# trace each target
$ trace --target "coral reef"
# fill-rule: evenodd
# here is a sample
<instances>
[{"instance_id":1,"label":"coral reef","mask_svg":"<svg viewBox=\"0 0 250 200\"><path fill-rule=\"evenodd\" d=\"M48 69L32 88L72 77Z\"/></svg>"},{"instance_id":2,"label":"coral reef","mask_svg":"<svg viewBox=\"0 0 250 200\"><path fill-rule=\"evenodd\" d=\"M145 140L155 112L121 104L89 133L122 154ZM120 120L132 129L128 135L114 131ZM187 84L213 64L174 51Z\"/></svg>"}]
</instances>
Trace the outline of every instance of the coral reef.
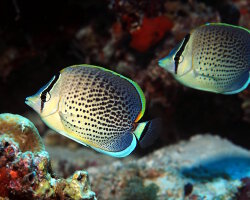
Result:
<instances>
[{"instance_id":1,"label":"coral reef","mask_svg":"<svg viewBox=\"0 0 250 200\"><path fill-rule=\"evenodd\" d=\"M142 1L144 0L134 1L130 0L126 1L119 1L121 0L115 1L111 0L109 7L116 15L116 19L117 23L121 25L122 29L130 35L131 39L129 46L138 51L139 52L143 53L147 52L150 48L157 44L165 35L165 33L170 31L173 26L172 21L166 16L162 14L164 11L164 0L157 0L153 2L149 1Z\"/></svg>"},{"instance_id":2,"label":"coral reef","mask_svg":"<svg viewBox=\"0 0 250 200\"><path fill-rule=\"evenodd\" d=\"M22 152L30 151L36 153L38 153L44 151L45 149L44 145L36 127L27 119L19 115L12 115L7 113L5 114L0 114L0 135L4 134L8 135L8 137L13 139L14 141L18 143L19 147Z\"/></svg>"},{"instance_id":3,"label":"coral reef","mask_svg":"<svg viewBox=\"0 0 250 200\"><path fill-rule=\"evenodd\" d=\"M122 162L114 162L111 166L95 167L88 169L93 186L92 188L98 195L100 200L113 199L120 199L127 195L132 194L140 200L142 196L141 191L142 189L149 199L153 198L161 200L165 200L200 199L205 199L209 200L216 199L236 199L237 195L243 199L246 197L249 186L249 180L245 178L250 176L250 152L237 146L226 140L216 136L206 135L197 135L188 141L162 148L149 155L139 159L134 160L126 164ZM137 186L134 185L136 182Z\"/></svg>"},{"instance_id":4,"label":"coral reef","mask_svg":"<svg viewBox=\"0 0 250 200\"><path fill-rule=\"evenodd\" d=\"M152 183L147 186L144 186L143 183L142 178L136 177L131 178L133 179L128 180L123 191L121 198L123 200L132 200L130 199L139 200L157 200L157 193L159 189L159 188L156 184Z\"/></svg>"},{"instance_id":5,"label":"coral reef","mask_svg":"<svg viewBox=\"0 0 250 200\"><path fill-rule=\"evenodd\" d=\"M241 180L243 184L243 185L239 190L239 194L237 194L237 200L246 200L250 199L250 178L248 177L249 178L244 178Z\"/></svg>"},{"instance_id":6,"label":"coral reef","mask_svg":"<svg viewBox=\"0 0 250 200\"><path fill-rule=\"evenodd\" d=\"M55 178L50 166L50 161L48 153L45 150L44 146L37 130L33 124L27 119L21 116L6 113L0 115L0 128L1 132L0 139L0 197L7 199L73 199L82 199L95 200L95 193L91 191L88 175L86 171L77 171L70 177L66 179Z\"/></svg>"}]
</instances>

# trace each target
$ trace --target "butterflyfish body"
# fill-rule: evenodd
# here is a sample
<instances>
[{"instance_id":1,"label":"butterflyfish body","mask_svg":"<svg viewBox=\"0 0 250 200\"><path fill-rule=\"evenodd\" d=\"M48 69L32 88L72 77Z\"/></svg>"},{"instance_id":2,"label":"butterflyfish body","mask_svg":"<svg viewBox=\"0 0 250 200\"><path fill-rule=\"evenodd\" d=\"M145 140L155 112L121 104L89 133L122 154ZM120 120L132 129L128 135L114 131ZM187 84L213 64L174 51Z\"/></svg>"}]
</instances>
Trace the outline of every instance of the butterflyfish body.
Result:
<instances>
[{"instance_id":1,"label":"butterflyfish body","mask_svg":"<svg viewBox=\"0 0 250 200\"><path fill-rule=\"evenodd\" d=\"M250 32L247 28L220 23L209 23L193 30L172 50L168 56L159 61L159 65L169 72L180 82L186 86L201 90L224 94L234 94L242 91L248 86L250 79L249 80L250 58Z\"/></svg>"},{"instance_id":2,"label":"butterflyfish body","mask_svg":"<svg viewBox=\"0 0 250 200\"><path fill-rule=\"evenodd\" d=\"M138 142L143 146L152 143L152 132L154 129L154 124L158 124L157 119L140 123L138 122L144 114L145 108L145 97L140 87L133 81L115 72L99 67L85 64L68 67L62 70L50 80L50 82L43 87L33 96L26 98L26 104L33 108L41 117L44 122L52 129L69 138L77 142L94 149L99 152L116 157L124 157L130 154L135 148Z\"/></svg>"}]
</instances>

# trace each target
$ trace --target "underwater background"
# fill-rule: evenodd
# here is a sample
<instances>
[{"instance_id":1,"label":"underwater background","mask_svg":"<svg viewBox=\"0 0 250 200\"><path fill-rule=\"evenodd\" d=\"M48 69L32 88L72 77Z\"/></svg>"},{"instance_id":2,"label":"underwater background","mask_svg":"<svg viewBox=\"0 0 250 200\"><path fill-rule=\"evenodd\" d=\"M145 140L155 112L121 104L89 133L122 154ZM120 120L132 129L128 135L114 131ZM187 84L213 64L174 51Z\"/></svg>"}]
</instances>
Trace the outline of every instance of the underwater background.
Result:
<instances>
[{"instance_id":1,"label":"underwater background","mask_svg":"<svg viewBox=\"0 0 250 200\"><path fill-rule=\"evenodd\" d=\"M235 199L246 200L250 198L250 88L236 95L221 95L188 88L179 83L168 73L158 66L158 60L163 57L193 29L208 22L220 22L243 26L250 29L250 0L182 0L178 1L168 0L94 0L90 1L76 0L53 1L45 0L30 1L12 0L0 0L0 113L13 113L28 118L36 127L42 139L38 141L45 147L33 147L33 139L26 140L29 148L25 149L5 137L0 136L0 150L5 153L0 153L0 197L7 197L11 199L152 199ZM140 85L146 97L146 110L143 120L147 120L160 117L163 121L163 130L159 137L151 147L144 149L137 148L130 156L122 159L114 158L93 151L49 129L35 112L24 103L26 97L33 94L50 80L52 76L67 66L85 63L105 67L132 79ZM6 153L9 147L15 152L24 152L23 156L13 152L11 160ZM72 188L73 180L79 181L79 189L71 193ZM34 168L41 160L46 160L44 165L46 169ZM20 164L15 168L7 169L7 163L11 164L15 162ZM81 178L86 170L89 174L84 184ZM31 181L25 182L22 177L32 174ZM42 186L35 186L44 178L48 181ZM30 159L33 164L21 164L21 161ZM24 154L28 150L33 152L32 156ZM59 184L58 189L52 187L54 182ZM1 115L3 121L10 118ZM0 134L4 135L2 130L0 121ZM15 126L8 122L6 126Z\"/></svg>"}]
</instances>

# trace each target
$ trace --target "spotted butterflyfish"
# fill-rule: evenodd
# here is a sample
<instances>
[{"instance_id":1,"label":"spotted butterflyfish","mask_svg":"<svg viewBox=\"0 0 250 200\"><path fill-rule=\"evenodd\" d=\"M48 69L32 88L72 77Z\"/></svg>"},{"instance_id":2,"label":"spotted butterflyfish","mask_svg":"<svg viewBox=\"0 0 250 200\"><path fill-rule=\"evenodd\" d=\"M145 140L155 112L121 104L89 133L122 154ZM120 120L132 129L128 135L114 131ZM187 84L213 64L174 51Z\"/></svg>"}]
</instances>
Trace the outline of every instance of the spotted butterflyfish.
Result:
<instances>
[{"instance_id":1,"label":"spotted butterflyfish","mask_svg":"<svg viewBox=\"0 0 250 200\"><path fill-rule=\"evenodd\" d=\"M170 52L168 56L160 60L159 61L159 65L167 71L173 74L174 78L186 86L205 91L224 94L233 94L238 93L245 89L248 85L250 80L249 78L250 60L250 31L243 27L220 23L208 23L193 30Z\"/></svg>"},{"instance_id":2,"label":"spotted butterflyfish","mask_svg":"<svg viewBox=\"0 0 250 200\"><path fill-rule=\"evenodd\" d=\"M154 119L150 121L139 122L145 111L145 97L139 85L133 81L115 72L101 67L83 64L68 67L62 70L56 75L43 87L34 95L26 98L25 103L35 110L39 114L41 118L50 128L63 135L81 144L92 148L99 152L115 157L124 157L130 154L134 150L138 143L140 146L145 147L152 144L157 134L154 132L159 124L159 119Z\"/></svg>"}]
</instances>

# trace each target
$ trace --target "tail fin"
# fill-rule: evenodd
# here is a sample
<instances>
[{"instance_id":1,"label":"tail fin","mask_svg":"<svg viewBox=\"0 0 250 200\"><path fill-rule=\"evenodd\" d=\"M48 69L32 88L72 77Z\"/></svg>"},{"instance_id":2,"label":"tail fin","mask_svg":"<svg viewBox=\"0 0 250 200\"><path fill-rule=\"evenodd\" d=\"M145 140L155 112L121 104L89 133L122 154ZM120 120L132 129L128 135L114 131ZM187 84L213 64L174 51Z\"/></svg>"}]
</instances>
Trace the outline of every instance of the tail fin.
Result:
<instances>
[{"instance_id":1,"label":"tail fin","mask_svg":"<svg viewBox=\"0 0 250 200\"><path fill-rule=\"evenodd\" d=\"M161 131L162 124L162 120L159 118L157 118L150 121L143 122L138 124L134 132L134 134L136 137L140 146L140 147L144 148L149 146L153 144L154 142L158 137Z\"/></svg>"}]
</instances>

